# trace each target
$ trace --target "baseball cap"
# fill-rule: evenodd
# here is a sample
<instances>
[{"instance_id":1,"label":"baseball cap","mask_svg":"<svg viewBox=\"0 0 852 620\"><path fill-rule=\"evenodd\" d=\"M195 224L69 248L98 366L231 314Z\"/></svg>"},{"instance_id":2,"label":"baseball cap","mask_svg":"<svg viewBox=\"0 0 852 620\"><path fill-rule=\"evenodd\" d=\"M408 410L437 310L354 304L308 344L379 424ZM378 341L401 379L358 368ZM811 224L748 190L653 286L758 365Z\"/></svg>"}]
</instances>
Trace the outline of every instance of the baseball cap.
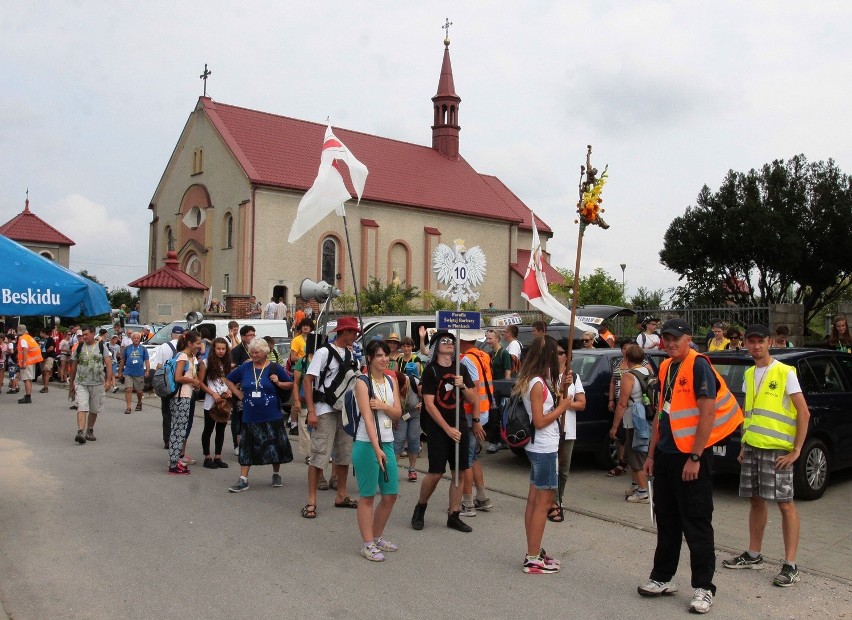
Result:
<instances>
[{"instance_id":1,"label":"baseball cap","mask_svg":"<svg viewBox=\"0 0 852 620\"><path fill-rule=\"evenodd\" d=\"M682 319L678 318L666 320L661 329L661 334L668 334L676 336L688 335L692 335L692 330L689 324Z\"/></svg>"},{"instance_id":2,"label":"baseball cap","mask_svg":"<svg viewBox=\"0 0 852 620\"><path fill-rule=\"evenodd\" d=\"M747 327L744 337L747 338L751 336L757 336L761 338L770 337L770 331L768 327L764 325L760 324L752 324Z\"/></svg>"},{"instance_id":3,"label":"baseball cap","mask_svg":"<svg viewBox=\"0 0 852 620\"><path fill-rule=\"evenodd\" d=\"M177 325L172 328L171 333L174 334L181 334L185 331L183 327L179 325Z\"/></svg>"}]
</instances>

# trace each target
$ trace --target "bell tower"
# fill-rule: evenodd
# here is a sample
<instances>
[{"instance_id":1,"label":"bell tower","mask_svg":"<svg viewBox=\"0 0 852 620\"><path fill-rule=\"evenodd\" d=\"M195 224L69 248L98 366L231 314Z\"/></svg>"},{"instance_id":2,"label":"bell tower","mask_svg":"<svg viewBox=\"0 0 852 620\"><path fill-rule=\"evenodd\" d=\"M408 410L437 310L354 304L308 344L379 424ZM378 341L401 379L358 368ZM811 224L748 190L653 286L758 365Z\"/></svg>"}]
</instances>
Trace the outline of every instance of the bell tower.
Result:
<instances>
[{"instance_id":1,"label":"bell tower","mask_svg":"<svg viewBox=\"0 0 852 620\"><path fill-rule=\"evenodd\" d=\"M444 42L445 48L437 92L432 98L434 115L432 130L432 148L448 159L453 160L459 160L459 137L460 127L458 123L458 110L461 99L455 92L449 49L450 41L448 33L451 22L447 19L443 27L446 32Z\"/></svg>"}]
</instances>

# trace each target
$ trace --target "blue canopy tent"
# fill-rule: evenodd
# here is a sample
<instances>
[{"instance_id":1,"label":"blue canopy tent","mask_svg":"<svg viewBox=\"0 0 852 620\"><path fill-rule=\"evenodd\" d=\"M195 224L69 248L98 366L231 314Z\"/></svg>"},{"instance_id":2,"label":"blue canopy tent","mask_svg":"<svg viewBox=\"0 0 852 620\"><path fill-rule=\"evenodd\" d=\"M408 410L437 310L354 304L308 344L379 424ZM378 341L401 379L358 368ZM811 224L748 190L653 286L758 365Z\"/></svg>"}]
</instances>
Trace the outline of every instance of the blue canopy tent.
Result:
<instances>
[{"instance_id":1,"label":"blue canopy tent","mask_svg":"<svg viewBox=\"0 0 852 620\"><path fill-rule=\"evenodd\" d=\"M111 308L104 287L46 258L35 253L5 236L0 235L0 263L3 267L3 275L0 279L0 315L16 316L93 316L110 312Z\"/></svg>"}]
</instances>

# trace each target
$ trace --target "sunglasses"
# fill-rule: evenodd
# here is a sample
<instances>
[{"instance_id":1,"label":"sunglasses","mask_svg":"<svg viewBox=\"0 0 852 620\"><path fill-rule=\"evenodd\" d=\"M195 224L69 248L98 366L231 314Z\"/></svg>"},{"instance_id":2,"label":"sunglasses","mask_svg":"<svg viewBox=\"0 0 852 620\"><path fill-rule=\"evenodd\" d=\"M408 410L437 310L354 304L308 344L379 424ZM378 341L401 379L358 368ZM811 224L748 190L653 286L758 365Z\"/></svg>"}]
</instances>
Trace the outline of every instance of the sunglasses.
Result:
<instances>
[{"instance_id":1,"label":"sunglasses","mask_svg":"<svg viewBox=\"0 0 852 620\"><path fill-rule=\"evenodd\" d=\"M439 339L439 341L440 344L454 344L454 343L453 339L449 338L443 338Z\"/></svg>"},{"instance_id":2,"label":"sunglasses","mask_svg":"<svg viewBox=\"0 0 852 620\"><path fill-rule=\"evenodd\" d=\"M589 339L583 339L582 341L586 343L593 342L593 340Z\"/></svg>"},{"instance_id":3,"label":"sunglasses","mask_svg":"<svg viewBox=\"0 0 852 620\"><path fill-rule=\"evenodd\" d=\"M506 435L506 438L509 444L518 444L531 437L531 435L524 430L520 430Z\"/></svg>"}]
</instances>

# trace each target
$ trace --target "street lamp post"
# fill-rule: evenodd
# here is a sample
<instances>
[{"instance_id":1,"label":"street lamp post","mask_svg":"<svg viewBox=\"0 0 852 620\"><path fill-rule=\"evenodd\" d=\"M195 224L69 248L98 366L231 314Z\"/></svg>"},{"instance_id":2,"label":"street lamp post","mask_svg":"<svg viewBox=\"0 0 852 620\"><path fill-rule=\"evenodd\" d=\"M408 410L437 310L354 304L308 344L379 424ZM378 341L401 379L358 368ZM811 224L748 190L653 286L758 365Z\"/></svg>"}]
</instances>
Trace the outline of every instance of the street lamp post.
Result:
<instances>
[{"instance_id":1,"label":"street lamp post","mask_svg":"<svg viewBox=\"0 0 852 620\"><path fill-rule=\"evenodd\" d=\"M623 301L626 302L625 281L625 276L626 264L622 263L620 267L622 271L622 293Z\"/></svg>"}]
</instances>

